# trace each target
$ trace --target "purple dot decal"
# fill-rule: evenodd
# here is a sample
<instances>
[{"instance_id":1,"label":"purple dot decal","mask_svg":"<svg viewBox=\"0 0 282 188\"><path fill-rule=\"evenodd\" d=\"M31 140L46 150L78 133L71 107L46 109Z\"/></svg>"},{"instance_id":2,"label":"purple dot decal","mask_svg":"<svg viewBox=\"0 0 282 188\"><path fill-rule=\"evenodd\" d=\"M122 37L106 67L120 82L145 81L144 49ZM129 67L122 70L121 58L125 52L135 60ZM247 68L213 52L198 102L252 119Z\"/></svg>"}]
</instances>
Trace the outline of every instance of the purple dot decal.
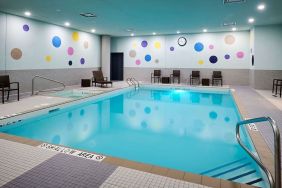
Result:
<instances>
[{"instance_id":1,"label":"purple dot decal","mask_svg":"<svg viewBox=\"0 0 282 188\"><path fill-rule=\"evenodd\" d=\"M211 56L209 59L209 61L213 64L217 63L218 59L216 56Z\"/></svg>"},{"instance_id":2,"label":"purple dot decal","mask_svg":"<svg viewBox=\"0 0 282 188\"><path fill-rule=\"evenodd\" d=\"M170 47L170 51L174 51L174 47Z\"/></svg>"},{"instance_id":3,"label":"purple dot decal","mask_svg":"<svg viewBox=\"0 0 282 188\"><path fill-rule=\"evenodd\" d=\"M223 57L228 60L229 58L230 60L230 55L228 54L227 54Z\"/></svg>"},{"instance_id":4,"label":"purple dot decal","mask_svg":"<svg viewBox=\"0 0 282 188\"><path fill-rule=\"evenodd\" d=\"M73 55L74 51L75 50L71 47L70 46L67 50L68 55L71 55L69 56Z\"/></svg>"},{"instance_id":5,"label":"purple dot decal","mask_svg":"<svg viewBox=\"0 0 282 188\"><path fill-rule=\"evenodd\" d=\"M136 60L135 64L138 65L142 64L141 63L141 61L140 60Z\"/></svg>"},{"instance_id":6,"label":"purple dot decal","mask_svg":"<svg viewBox=\"0 0 282 188\"><path fill-rule=\"evenodd\" d=\"M29 27L26 23L24 26L23 24L23 30L27 32L28 30L29 32Z\"/></svg>"},{"instance_id":7,"label":"purple dot decal","mask_svg":"<svg viewBox=\"0 0 282 188\"><path fill-rule=\"evenodd\" d=\"M144 41L141 42L141 46L145 48L146 47L148 46L148 42L144 40Z\"/></svg>"},{"instance_id":8,"label":"purple dot decal","mask_svg":"<svg viewBox=\"0 0 282 188\"><path fill-rule=\"evenodd\" d=\"M214 45L209 45L209 49L214 49Z\"/></svg>"},{"instance_id":9,"label":"purple dot decal","mask_svg":"<svg viewBox=\"0 0 282 188\"><path fill-rule=\"evenodd\" d=\"M242 59L244 56L244 52L240 51L238 52L236 53L238 54L236 54L238 58Z\"/></svg>"},{"instance_id":10,"label":"purple dot decal","mask_svg":"<svg viewBox=\"0 0 282 188\"><path fill-rule=\"evenodd\" d=\"M83 58L82 59L81 57L80 62L82 65L85 63L85 59Z\"/></svg>"}]
</instances>

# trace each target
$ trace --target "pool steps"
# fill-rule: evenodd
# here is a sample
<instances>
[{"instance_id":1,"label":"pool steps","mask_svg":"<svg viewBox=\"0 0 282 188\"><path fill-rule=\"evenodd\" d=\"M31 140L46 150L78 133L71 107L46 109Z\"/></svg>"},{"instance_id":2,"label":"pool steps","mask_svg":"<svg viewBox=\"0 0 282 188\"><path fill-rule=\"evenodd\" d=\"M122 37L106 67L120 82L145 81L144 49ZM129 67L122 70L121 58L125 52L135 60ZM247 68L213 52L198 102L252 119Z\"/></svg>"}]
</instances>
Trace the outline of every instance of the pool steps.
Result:
<instances>
[{"instance_id":1,"label":"pool steps","mask_svg":"<svg viewBox=\"0 0 282 188\"><path fill-rule=\"evenodd\" d=\"M264 182L262 181L264 181L259 172L255 169L253 167L252 163L253 163L250 159L246 158L243 158L236 160L216 167L205 171L199 174L203 175L208 176L215 178L219 178L231 181L244 183L250 185L261 187Z\"/></svg>"}]
</instances>

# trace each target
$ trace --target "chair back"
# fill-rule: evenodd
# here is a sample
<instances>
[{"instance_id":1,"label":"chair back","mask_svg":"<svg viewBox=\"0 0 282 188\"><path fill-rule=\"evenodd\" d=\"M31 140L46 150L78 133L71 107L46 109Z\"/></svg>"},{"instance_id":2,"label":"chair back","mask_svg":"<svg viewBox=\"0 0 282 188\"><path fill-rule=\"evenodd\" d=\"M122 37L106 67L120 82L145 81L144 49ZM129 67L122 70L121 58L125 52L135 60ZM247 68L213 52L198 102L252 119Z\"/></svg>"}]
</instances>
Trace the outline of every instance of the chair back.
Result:
<instances>
[{"instance_id":1,"label":"chair back","mask_svg":"<svg viewBox=\"0 0 282 188\"><path fill-rule=\"evenodd\" d=\"M95 81L104 81L104 79L102 71L93 71L93 76Z\"/></svg>"},{"instance_id":2,"label":"chair back","mask_svg":"<svg viewBox=\"0 0 282 188\"><path fill-rule=\"evenodd\" d=\"M192 77L200 77L200 71L192 71Z\"/></svg>"},{"instance_id":3,"label":"chair back","mask_svg":"<svg viewBox=\"0 0 282 188\"><path fill-rule=\"evenodd\" d=\"M161 76L161 70L154 70L154 76Z\"/></svg>"},{"instance_id":4,"label":"chair back","mask_svg":"<svg viewBox=\"0 0 282 188\"><path fill-rule=\"evenodd\" d=\"M180 77L180 70L173 70L173 76L176 77Z\"/></svg>"},{"instance_id":5,"label":"chair back","mask_svg":"<svg viewBox=\"0 0 282 188\"><path fill-rule=\"evenodd\" d=\"M0 87L5 87L3 88L10 87L10 82L9 75L0 75Z\"/></svg>"},{"instance_id":6,"label":"chair back","mask_svg":"<svg viewBox=\"0 0 282 188\"><path fill-rule=\"evenodd\" d=\"M213 77L216 78L221 78L222 76L221 71L213 71Z\"/></svg>"}]
</instances>

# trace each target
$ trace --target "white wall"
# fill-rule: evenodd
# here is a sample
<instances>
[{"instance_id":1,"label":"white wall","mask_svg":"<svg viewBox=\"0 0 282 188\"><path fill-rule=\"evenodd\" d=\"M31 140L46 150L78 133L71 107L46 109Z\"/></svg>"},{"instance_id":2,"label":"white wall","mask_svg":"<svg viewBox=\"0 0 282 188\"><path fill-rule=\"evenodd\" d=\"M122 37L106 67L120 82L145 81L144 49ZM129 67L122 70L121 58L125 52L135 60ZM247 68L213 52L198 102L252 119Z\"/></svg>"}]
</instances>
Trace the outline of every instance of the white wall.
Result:
<instances>
[{"instance_id":1,"label":"white wall","mask_svg":"<svg viewBox=\"0 0 282 188\"><path fill-rule=\"evenodd\" d=\"M269 25L267 26L256 26L254 29L254 40L255 60L255 64L254 69L261 70L282 70L282 61L281 57L282 49L282 25Z\"/></svg>"},{"instance_id":2,"label":"white wall","mask_svg":"<svg viewBox=\"0 0 282 188\"><path fill-rule=\"evenodd\" d=\"M3 27L6 14L0 14L0 24L1 28L0 35L1 46L0 47L0 60L1 64L6 63L6 70L42 69L52 69L75 68L85 68L100 67L100 37L89 33L82 32L37 21L11 15L7 15L7 36L3 35ZM11 57L12 51L15 47L21 50L22 54L21 58L17 60ZM61 40L61 45L57 48L53 46L52 42L53 36L58 36ZM74 52L71 56L67 53L69 47L73 48ZM4 42L1 41L6 41L6 54L2 46ZM24 25L29 27L28 31L23 30ZM84 64L81 63L81 57L85 60ZM72 61L72 65L69 65L69 61ZM3 57L7 60L3 62ZM47 56L50 56L48 60Z\"/></svg>"},{"instance_id":3,"label":"white wall","mask_svg":"<svg viewBox=\"0 0 282 188\"><path fill-rule=\"evenodd\" d=\"M4 56L5 50L5 40L6 24L6 16L2 13L0 11L0 29L1 27L0 32L0 70L4 70L5 68L5 54Z\"/></svg>"},{"instance_id":4,"label":"white wall","mask_svg":"<svg viewBox=\"0 0 282 188\"><path fill-rule=\"evenodd\" d=\"M122 37L112 38L111 51L114 52L124 52L124 66L126 67L169 68L206 68L229 69L249 69L251 64L250 59L250 34L248 30L247 32L213 33L194 34L182 35L149 36L141 37ZM182 36L186 37L187 41L186 46L182 47L178 45L178 38ZM198 52L194 49L194 45L198 42L200 42L205 46L202 51ZM226 44L225 39L228 36L232 36L236 41L232 44ZM214 64L210 63L209 59L212 55L218 57L218 62ZM240 51L244 53L244 58L238 58L236 54ZM142 41L147 41L148 46L144 48L141 45ZM145 55L151 55L151 61L145 61ZM230 54L230 59L224 59L225 54ZM136 62L139 59L141 63L137 66ZM205 63L199 64L200 59ZM208 48L213 44L213 49ZM173 46L174 51L169 50Z\"/></svg>"}]
</instances>

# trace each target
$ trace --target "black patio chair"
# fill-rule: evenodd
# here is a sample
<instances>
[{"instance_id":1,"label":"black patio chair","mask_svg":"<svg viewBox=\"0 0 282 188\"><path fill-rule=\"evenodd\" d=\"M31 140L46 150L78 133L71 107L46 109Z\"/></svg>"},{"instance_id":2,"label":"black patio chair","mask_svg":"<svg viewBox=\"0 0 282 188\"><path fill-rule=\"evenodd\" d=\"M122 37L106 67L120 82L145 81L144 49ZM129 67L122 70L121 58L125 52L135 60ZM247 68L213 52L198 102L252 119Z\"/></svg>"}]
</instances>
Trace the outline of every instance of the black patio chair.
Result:
<instances>
[{"instance_id":1,"label":"black patio chair","mask_svg":"<svg viewBox=\"0 0 282 188\"><path fill-rule=\"evenodd\" d=\"M223 84L223 79L221 71L213 71L212 80L212 84L214 87L215 83L219 83L220 82L221 87Z\"/></svg>"},{"instance_id":2,"label":"black patio chair","mask_svg":"<svg viewBox=\"0 0 282 188\"><path fill-rule=\"evenodd\" d=\"M200 71L192 71L192 74L190 76L190 85L194 85L194 81L196 80L199 86L200 82Z\"/></svg>"},{"instance_id":3,"label":"black patio chair","mask_svg":"<svg viewBox=\"0 0 282 188\"><path fill-rule=\"evenodd\" d=\"M174 83L175 78L177 78L178 82L179 85L180 83L180 70L173 70L173 73L170 75L171 83Z\"/></svg>"},{"instance_id":4,"label":"black patio chair","mask_svg":"<svg viewBox=\"0 0 282 188\"><path fill-rule=\"evenodd\" d=\"M19 102L19 82L10 82L10 80L9 75L0 75L0 85L2 96L2 103L4 103L4 100L5 92L8 92L7 96L7 100L9 100L10 92L11 91L17 91L17 99ZM15 84L16 86L16 88L11 88L11 84L12 85Z\"/></svg>"}]
</instances>

